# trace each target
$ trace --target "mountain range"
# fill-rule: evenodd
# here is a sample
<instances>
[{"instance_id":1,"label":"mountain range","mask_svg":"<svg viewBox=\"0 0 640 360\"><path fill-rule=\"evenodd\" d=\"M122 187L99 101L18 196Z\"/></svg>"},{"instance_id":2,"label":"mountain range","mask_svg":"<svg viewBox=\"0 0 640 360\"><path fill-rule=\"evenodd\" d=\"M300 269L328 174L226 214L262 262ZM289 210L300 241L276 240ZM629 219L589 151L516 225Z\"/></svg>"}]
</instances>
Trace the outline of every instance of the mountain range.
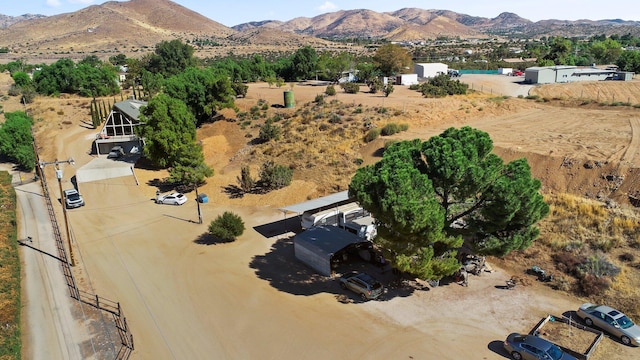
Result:
<instances>
[{"instance_id":1,"label":"mountain range","mask_svg":"<svg viewBox=\"0 0 640 360\"><path fill-rule=\"evenodd\" d=\"M189 41L196 39L211 39L221 45L270 44L275 46L284 42L290 45L326 44L326 40L357 38L385 39L391 41L416 41L441 37L482 38L501 36L530 38L557 35L570 37L600 34L625 34L640 35L640 22L616 20L547 20L532 22L513 13L505 12L494 18L478 17L446 10L428 10L416 8L406 8L391 12L377 12L365 9L345 10L323 14L313 17L299 17L286 21L266 20L240 24L230 28L189 9L168 0L131 0L126 2L109 1L101 5L93 5L75 12L51 16L33 15L29 14L16 17L0 15L0 47L34 52L97 51L101 50L120 51L129 48L148 48L163 40L179 38Z\"/></svg>"}]
</instances>

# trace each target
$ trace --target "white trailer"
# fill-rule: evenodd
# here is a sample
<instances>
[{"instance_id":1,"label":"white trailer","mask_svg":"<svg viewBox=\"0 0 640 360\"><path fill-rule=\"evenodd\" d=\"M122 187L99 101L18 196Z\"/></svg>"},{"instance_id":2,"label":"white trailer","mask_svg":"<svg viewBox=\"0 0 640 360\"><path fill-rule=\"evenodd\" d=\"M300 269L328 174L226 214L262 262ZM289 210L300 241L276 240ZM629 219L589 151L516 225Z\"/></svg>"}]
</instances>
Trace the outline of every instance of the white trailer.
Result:
<instances>
[{"instance_id":1,"label":"white trailer","mask_svg":"<svg viewBox=\"0 0 640 360\"><path fill-rule=\"evenodd\" d=\"M498 74L510 76L513 72L513 68L499 68L498 70Z\"/></svg>"},{"instance_id":2,"label":"white trailer","mask_svg":"<svg viewBox=\"0 0 640 360\"><path fill-rule=\"evenodd\" d=\"M309 212L303 213L301 219L301 227L304 229L309 229L321 225L337 225L345 222L350 219L362 216L364 210L361 206L354 202L313 213Z\"/></svg>"}]
</instances>

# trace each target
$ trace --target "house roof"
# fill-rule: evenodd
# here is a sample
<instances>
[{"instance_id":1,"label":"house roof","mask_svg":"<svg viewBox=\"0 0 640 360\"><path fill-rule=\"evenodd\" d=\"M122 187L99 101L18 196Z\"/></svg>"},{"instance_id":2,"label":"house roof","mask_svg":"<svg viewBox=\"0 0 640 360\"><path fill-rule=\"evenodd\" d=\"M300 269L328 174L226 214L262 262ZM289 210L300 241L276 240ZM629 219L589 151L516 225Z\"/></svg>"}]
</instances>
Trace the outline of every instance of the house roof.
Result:
<instances>
[{"instance_id":1,"label":"house roof","mask_svg":"<svg viewBox=\"0 0 640 360\"><path fill-rule=\"evenodd\" d=\"M147 101L136 100L130 99L132 100L126 100L113 104L113 108L118 111L125 114L129 119L139 120L140 112L140 108L147 105Z\"/></svg>"},{"instance_id":2,"label":"house roof","mask_svg":"<svg viewBox=\"0 0 640 360\"><path fill-rule=\"evenodd\" d=\"M336 226L323 226L325 225L311 228L295 236L294 240L297 244L301 245L319 255L329 258L334 254L351 244L366 242L368 240L358 237L358 236Z\"/></svg>"},{"instance_id":3,"label":"house roof","mask_svg":"<svg viewBox=\"0 0 640 360\"><path fill-rule=\"evenodd\" d=\"M290 212L301 214L309 210L319 209L324 207L328 207L334 205L338 203L345 202L349 200L348 191L341 191L343 192L336 193L326 196L304 202L284 207L279 209L285 213Z\"/></svg>"}]
</instances>

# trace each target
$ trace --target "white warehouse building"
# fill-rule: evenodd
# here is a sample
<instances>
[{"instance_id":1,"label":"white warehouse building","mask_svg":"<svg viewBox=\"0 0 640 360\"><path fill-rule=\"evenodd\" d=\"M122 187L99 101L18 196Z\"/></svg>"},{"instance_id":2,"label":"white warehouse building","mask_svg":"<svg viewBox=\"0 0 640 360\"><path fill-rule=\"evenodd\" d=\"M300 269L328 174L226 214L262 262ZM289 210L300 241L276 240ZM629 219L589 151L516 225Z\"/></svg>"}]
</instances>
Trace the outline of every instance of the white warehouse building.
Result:
<instances>
[{"instance_id":1,"label":"white warehouse building","mask_svg":"<svg viewBox=\"0 0 640 360\"><path fill-rule=\"evenodd\" d=\"M448 65L443 63L416 63L414 66L414 71L418 76L418 78L432 78L438 75L443 74L448 74Z\"/></svg>"}]
</instances>

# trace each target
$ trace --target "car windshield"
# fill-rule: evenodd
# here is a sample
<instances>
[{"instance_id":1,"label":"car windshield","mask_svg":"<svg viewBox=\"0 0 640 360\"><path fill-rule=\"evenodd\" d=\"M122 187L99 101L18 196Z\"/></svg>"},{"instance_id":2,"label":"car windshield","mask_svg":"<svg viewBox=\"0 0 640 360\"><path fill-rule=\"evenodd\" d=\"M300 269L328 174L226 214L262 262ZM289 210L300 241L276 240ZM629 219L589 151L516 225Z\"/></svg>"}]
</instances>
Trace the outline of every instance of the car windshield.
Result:
<instances>
[{"instance_id":1,"label":"car windshield","mask_svg":"<svg viewBox=\"0 0 640 360\"><path fill-rule=\"evenodd\" d=\"M80 198L78 193L69 193L71 194L67 194L69 195L67 196L70 201L75 201L80 199L78 198Z\"/></svg>"},{"instance_id":2,"label":"car windshield","mask_svg":"<svg viewBox=\"0 0 640 360\"><path fill-rule=\"evenodd\" d=\"M562 358L563 352L558 346L554 345L552 345L547 351L547 352L553 360L558 360Z\"/></svg>"},{"instance_id":3,"label":"car windshield","mask_svg":"<svg viewBox=\"0 0 640 360\"><path fill-rule=\"evenodd\" d=\"M176 197L177 198L179 199L183 197L185 195L181 194L177 194Z\"/></svg>"},{"instance_id":4,"label":"car windshield","mask_svg":"<svg viewBox=\"0 0 640 360\"><path fill-rule=\"evenodd\" d=\"M634 325L633 321L625 315L623 315L623 316L617 319L616 320L621 329L625 329L629 328Z\"/></svg>"}]
</instances>

